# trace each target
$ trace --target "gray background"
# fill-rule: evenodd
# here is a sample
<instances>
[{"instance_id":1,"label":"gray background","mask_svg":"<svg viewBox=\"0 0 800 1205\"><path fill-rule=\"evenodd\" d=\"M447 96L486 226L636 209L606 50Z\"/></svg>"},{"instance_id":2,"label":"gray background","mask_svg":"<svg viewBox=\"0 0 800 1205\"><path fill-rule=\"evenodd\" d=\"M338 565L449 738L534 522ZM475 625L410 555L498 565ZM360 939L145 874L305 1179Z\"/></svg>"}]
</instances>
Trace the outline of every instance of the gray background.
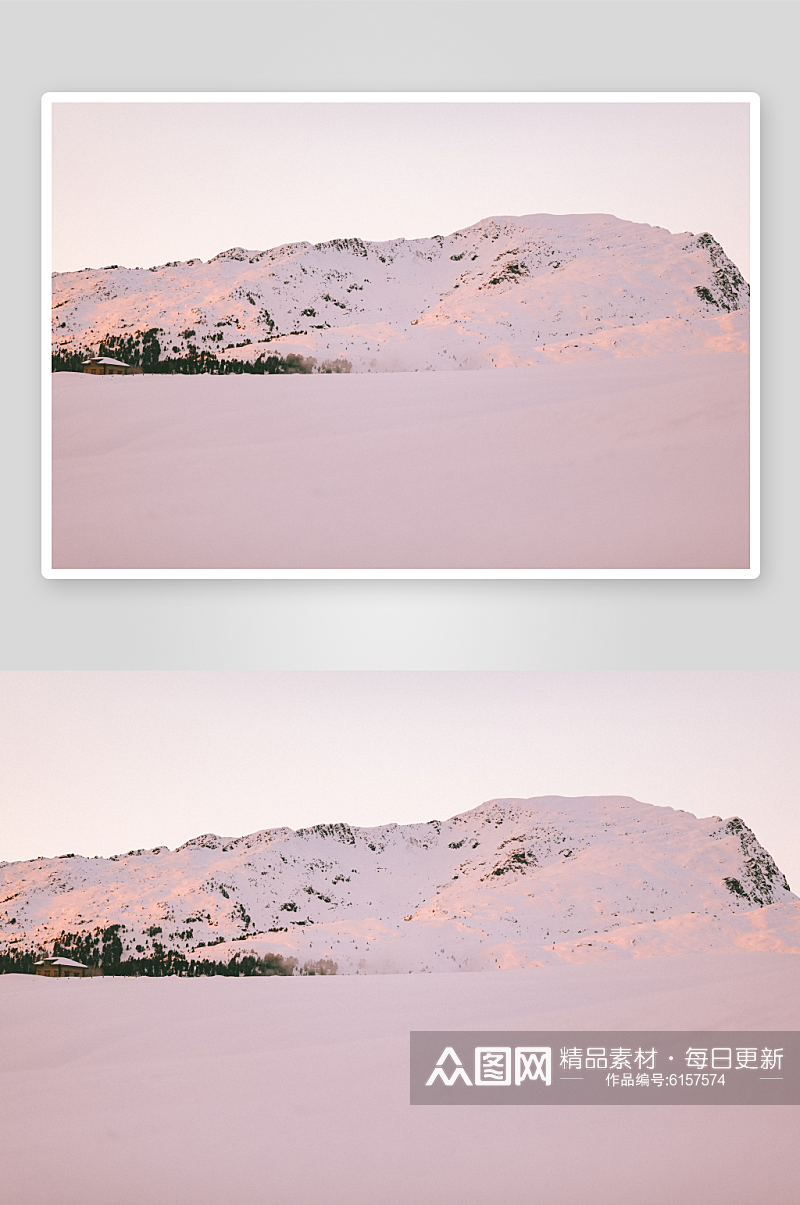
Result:
<instances>
[{"instance_id":1,"label":"gray background","mask_svg":"<svg viewBox=\"0 0 800 1205\"><path fill-rule=\"evenodd\" d=\"M110 3L3 3L0 12L8 49L4 70L3 306L4 360L0 478L3 576L0 668L279 668L283 669L792 668L798 666L798 402L794 370L796 304L797 90L792 84L798 7L790 2L462 3L458 2ZM39 573L39 101L45 91L92 90L748 90L763 98L763 572L756 582L545 581L406 582L44 581Z\"/></svg>"}]
</instances>

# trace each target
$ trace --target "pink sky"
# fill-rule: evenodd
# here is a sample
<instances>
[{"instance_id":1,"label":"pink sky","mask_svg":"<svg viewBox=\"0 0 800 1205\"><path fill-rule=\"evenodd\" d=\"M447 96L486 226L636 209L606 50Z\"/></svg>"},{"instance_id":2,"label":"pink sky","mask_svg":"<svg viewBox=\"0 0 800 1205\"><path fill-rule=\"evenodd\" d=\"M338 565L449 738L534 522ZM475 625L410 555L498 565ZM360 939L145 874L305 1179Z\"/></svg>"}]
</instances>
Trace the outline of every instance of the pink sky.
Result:
<instances>
[{"instance_id":1,"label":"pink sky","mask_svg":"<svg viewBox=\"0 0 800 1205\"><path fill-rule=\"evenodd\" d=\"M63 271L114 264L143 267L196 257L206 259L234 245L262 249L291 241L357 236L370 240L448 234L488 216L502 214L600 212L677 231L710 231L749 279L749 107L742 103L106 103L56 103L53 108L53 270Z\"/></svg>"},{"instance_id":2,"label":"pink sky","mask_svg":"<svg viewBox=\"0 0 800 1205\"><path fill-rule=\"evenodd\" d=\"M366 825L445 818L496 797L621 794L702 815L740 815L770 851L796 891L800 890L800 837L796 804L800 678L798 672L343 672L6 671L0 674L0 718L6 751L0 784L4 806L2 861L73 852L104 855L163 843L173 847L206 830L232 836L282 824L293 828L331 820Z\"/></svg>"}]
</instances>

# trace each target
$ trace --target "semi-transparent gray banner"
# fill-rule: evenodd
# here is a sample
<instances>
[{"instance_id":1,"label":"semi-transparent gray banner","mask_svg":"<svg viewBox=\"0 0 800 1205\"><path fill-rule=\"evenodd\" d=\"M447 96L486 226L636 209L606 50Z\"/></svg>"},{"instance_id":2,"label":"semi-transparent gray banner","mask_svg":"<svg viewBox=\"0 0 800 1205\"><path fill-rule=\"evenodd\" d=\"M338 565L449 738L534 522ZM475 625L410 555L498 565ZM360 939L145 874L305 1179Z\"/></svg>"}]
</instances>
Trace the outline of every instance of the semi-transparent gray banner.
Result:
<instances>
[{"instance_id":1,"label":"semi-transparent gray banner","mask_svg":"<svg viewBox=\"0 0 800 1205\"><path fill-rule=\"evenodd\" d=\"M420 1031L411 1033L411 1105L679 1105L800 1105L800 1034L796 1031L742 1031L562 1031L500 1032Z\"/></svg>"}]
</instances>

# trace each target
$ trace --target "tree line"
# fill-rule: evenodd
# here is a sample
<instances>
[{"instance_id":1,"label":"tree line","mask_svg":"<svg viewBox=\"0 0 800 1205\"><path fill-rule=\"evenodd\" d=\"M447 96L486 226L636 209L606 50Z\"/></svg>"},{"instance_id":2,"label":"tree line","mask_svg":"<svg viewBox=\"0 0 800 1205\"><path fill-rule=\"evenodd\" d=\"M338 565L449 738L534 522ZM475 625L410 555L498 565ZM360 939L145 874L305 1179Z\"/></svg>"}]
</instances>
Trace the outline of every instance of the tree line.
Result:
<instances>
[{"instance_id":1,"label":"tree line","mask_svg":"<svg viewBox=\"0 0 800 1205\"><path fill-rule=\"evenodd\" d=\"M164 333L158 327L128 336L107 335L101 342L97 354L119 360L146 373L157 373L191 375L208 373L217 375L244 374L264 375L349 373L353 365L345 359L325 360L320 363L313 357L305 357L297 353L290 353L285 356L274 353L259 355L256 360L222 359L213 351L200 350L193 344L188 345L185 354L175 354L177 349L163 357L158 335ZM68 371L81 373L84 361L94 354L91 349L81 348L74 351L61 349L53 351L51 358L52 372Z\"/></svg>"},{"instance_id":2,"label":"tree line","mask_svg":"<svg viewBox=\"0 0 800 1205\"><path fill-rule=\"evenodd\" d=\"M35 974L35 963L46 957L66 957L114 976L139 976L160 977L174 975L189 977L212 976L333 975L339 969L331 959L309 960L301 965L296 958L275 953L235 955L227 960L196 959L181 952L169 949L154 940L152 953L145 953L140 946L136 957L124 957L123 943L120 934L124 926L117 924L79 933L63 932L53 942L51 948L7 949L0 952L0 973Z\"/></svg>"}]
</instances>

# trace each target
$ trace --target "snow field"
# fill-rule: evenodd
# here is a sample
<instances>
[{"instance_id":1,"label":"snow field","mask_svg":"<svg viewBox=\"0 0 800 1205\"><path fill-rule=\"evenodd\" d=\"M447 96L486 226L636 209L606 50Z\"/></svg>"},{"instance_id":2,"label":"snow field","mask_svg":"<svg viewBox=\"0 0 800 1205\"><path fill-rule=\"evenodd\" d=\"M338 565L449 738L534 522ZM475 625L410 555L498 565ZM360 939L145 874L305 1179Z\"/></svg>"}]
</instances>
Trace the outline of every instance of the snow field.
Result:
<instances>
[{"instance_id":1,"label":"snow field","mask_svg":"<svg viewBox=\"0 0 800 1205\"><path fill-rule=\"evenodd\" d=\"M742 1205L754 1201L790 1205L795 1199L797 1109L788 1107L427 1109L408 1105L408 1036L410 1029L702 1028L796 1028L799 961L794 955L739 953L475 974L293 979L116 979L54 980L12 975L0 977L2 1199L14 1205L138 1205L375 1205L483 1205L488 1199L512 1205Z\"/></svg>"},{"instance_id":2,"label":"snow field","mask_svg":"<svg viewBox=\"0 0 800 1205\"><path fill-rule=\"evenodd\" d=\"M318 570L732 569L749 566L749 356L718 352L692 355L675 354L481 371L278 377L150 376L107 378L58 372L53 378L53 565L55 569Z\"/></svg>"}]
</instances>

